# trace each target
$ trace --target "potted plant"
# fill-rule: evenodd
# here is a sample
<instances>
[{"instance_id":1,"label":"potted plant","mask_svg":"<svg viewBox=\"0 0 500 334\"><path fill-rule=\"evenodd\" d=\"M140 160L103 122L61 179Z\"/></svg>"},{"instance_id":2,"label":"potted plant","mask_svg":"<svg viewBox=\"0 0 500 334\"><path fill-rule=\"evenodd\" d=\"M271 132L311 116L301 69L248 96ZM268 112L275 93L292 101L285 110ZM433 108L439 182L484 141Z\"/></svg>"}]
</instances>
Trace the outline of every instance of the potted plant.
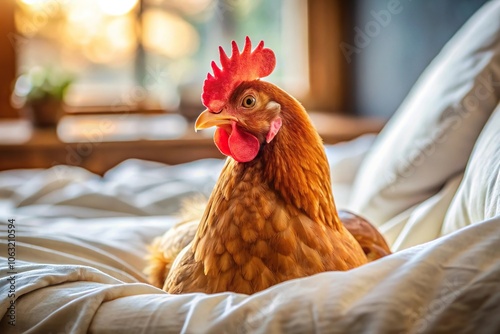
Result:
<instances>
[{"instance_id":1,"label":"potted plant","mask_svg":"<svg viewBox=\"0 0 500 334\"><path fill-rule=\"evenodd\" d=\"M17 101L16 105L21 105L26 117L30 119L35 127L55 127L61 117L63 112L62 107L64 97L73 80L71 76L64 72L58 71L51 67L44 68L40 67L34 67L27 72L19 76L16 81L14 92L14 97Z\"/></svg>"}]
</instances>

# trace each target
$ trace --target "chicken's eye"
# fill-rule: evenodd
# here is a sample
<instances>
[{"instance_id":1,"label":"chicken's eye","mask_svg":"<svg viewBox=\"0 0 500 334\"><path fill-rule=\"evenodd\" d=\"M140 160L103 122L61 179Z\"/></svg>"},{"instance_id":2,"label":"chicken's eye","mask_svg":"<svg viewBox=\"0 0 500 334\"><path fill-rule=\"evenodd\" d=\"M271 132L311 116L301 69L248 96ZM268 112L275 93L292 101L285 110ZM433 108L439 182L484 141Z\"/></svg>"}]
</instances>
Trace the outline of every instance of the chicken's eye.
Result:
<instances>
[{"instance_id":1,"label":"chicken's eye","mask_svg":"<svg viewBox=\"0 0 500 334\"><path fill-rule=\"evenodd\" d=\"M248 96L245 96L242 102L242 106L245 108L251 108L255 106L256 101L255 97L251 95L246 95Z\"/></svg>"}]
</instances>

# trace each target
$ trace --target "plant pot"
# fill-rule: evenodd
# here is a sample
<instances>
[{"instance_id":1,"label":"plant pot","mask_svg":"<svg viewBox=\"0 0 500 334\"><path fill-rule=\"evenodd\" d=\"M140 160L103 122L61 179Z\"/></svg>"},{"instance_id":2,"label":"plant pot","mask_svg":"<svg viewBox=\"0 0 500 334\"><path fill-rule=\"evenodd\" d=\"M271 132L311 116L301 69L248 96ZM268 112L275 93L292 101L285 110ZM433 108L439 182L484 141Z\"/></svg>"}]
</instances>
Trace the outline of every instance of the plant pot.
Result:
<instances>
[{"instance_id":1,"label":"plant pot","mask_svg":"<svg viewBox=\"0 0 500 334\"><path fill-rule=\"evenodd\" d=\"M62 102L58 100L50 99L43 100L31 102L26 104L25 109L26 115L28 119L30 119L34 127L43 128L48 128L52 127L55 128L63 113L62 106Z\"/></svg>"}]
</instances>

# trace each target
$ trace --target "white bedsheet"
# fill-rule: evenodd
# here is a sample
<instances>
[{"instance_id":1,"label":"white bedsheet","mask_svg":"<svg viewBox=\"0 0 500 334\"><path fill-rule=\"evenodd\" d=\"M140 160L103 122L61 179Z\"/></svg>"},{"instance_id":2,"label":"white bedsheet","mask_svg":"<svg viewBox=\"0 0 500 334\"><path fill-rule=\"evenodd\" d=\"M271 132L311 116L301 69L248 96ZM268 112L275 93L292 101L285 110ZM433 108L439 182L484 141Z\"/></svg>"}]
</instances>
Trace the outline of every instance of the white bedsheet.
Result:
<instances>
[{"instance_id":1,"label":"white bedsheet","mask_svg":"<svg viewBox=\"0 0 500 334\"><path fill-rule=\"evenodd\" d=\"M29 262L16 260L16 327L10 326L5 315L0 325L0 332L62 333L179 333L245 333L362 332L368 329L370 333L481 332L497 332L500 327L500 264L498 252L500 241L500 218L466 228L441 239L403 251L374 263L346 272L330 272L287 282L251 296L228 293L213 295L196 294L170 295L145 283L140 271L144 247L140 245L169 223L157 218L121 218L122 222L115 219L60 221L47 229L29 224L18 228L17 234L23 242L17 244L18 255ZM9 301L7 284L2 284L0 290L2 315L6 313ZM2 277L6 277L5 258L1 258ZM5 255L7 243L2 239L0 250ZM98 253L93 252L100 242L105 244Z\"/></svg>"},{"instance_id":2,"label":"white bedsheet","mask_svg":"<svg viewBox=\"0 0 500 334\"><path fill-rule=\"evenodd\" d=\"M48 170L0 172L0 271L2 279L0 286L1 315L0 332L59 333L142 333L177 333L318 332L344 332L415 333L483 330L493 332L500 331L500 232L500 216L428 243L404 250L379 261L348 272L331 272L287 282L251 296L228 293L214 295L194 294L174 296L148 285L142 272L146 247L154 237L160 235L176 221L175 213L182 199L200 193L209 194L222 166L220 160L205 160L178 166L168 166L144 161L130 160L118 166L101 178L81 169L72 167L58 167ZM353 142L328 148L336 200L340 208L348 202L350 186L363 157L373 141L371 136ZM7 221L10 217L16 219L15 298L9 298L7 255ZM435 216L435 226L441 226L442 210L436 213L436 205L430 205L425 218L428 223ZM9 324L9 303L15 299L15 328ZM400 235L389 229L398 238L407 225L400 225ZM441 191L434 201L444 196Z\"/></svg>"},{"instance_id":3,"label":"white bedsheet","mask_svg":"<svg viewBox=\"0 0 500 334\"><path fill-rule=\"evenodd\" d=\"M45 170L16 170L0 172L0 214L4 216L13 215L20 217L40 219L61 217L92 218L126 216L176 215L183 199L203 195L208 198L223 166L223 160L215 159L208 159L175 166L168 166L160 163L131 159L120 164L107 172L102 178L82 168L65 166L58 166ZM376 137L368 135L351 142L327 147L327 153L332 169L333 189L338 207L345 207L349 199L351 185L359 165Z\"/></svg>"}]
</instances>

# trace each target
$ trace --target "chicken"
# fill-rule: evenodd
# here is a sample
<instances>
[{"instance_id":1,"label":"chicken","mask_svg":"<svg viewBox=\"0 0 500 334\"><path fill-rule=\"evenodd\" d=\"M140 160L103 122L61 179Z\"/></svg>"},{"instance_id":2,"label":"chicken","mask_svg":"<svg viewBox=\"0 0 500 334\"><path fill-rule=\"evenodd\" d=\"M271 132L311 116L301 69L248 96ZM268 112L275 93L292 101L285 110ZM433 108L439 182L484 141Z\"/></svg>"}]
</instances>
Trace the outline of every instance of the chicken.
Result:
<instances>
[{"instance_id":1,"label":"chicken","mask_svg":"<svg viewBox=\"0 0 500 334\"><path fill-rule=\"evenodd\" d=\"M248 36L241 54L235 42L232 43L232 54L230 59L220 47L221 69L212 61L213 75L209 74L204 83L202 101L207 108L198 118L195 126L197 131L215 126L214 142L221 152L228 157L200 220L184 221L170 230L161 238L157 238L151 247L149 266L146 270L152 283L172 294L196 292L214 293L228 291L247 294L252 294L284 281L327 271L346 271L390 253L383 237L368 222L350 213L343 213L347 223L343 224L337 212L332 194L329 167L322 141L312 125L305 110L297 100L273 84L259 79L272 73L276 62L274 52L264 46L262 41L253 52Z\"/></svg>"}]
</instances>

